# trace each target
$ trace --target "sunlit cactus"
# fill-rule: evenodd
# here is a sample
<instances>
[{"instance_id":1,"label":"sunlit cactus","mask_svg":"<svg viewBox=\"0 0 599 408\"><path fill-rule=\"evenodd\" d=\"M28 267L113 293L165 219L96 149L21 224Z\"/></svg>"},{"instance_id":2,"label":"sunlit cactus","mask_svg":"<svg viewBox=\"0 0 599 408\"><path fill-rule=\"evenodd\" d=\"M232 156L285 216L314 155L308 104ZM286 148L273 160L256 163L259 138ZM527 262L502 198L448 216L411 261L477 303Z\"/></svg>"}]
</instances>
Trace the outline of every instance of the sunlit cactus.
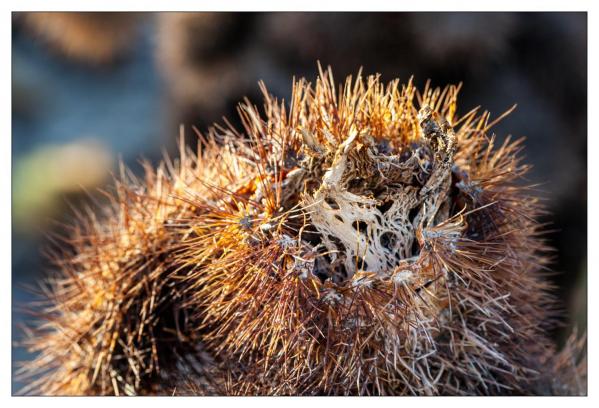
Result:
<instances>
[{"instance_id":1,"label":"sunlit cactus","mask_svg":"<svg viewBox=\"0 0 599 408\"><path fill-rule=\"evenodd\" d=\"M167 160L154 171L148 164L144 181L124 171L111 198L113 205L103 215L83 214L68 241L72 250L55 256L61 273L48 283L49 304L28 345L39 357L23 367L22 373L36 378L23 392L50 394L339 395L586 394L584 361L580 361L582 346L573 341L559 354L546 333L556 322L556 308L544 276L549 261L542 228L536 220L543 210L531 187L521 181L529 167L521 162L522 140L498 142L488 132L497 121L475 109L458 116L458 86L418 91L411 82L382 84L377 76L350 78L338 88L330 70L321 73L314 86L302 79L294 83L290 103L279 102L264 89L264 114L248 102L239 107L245 132L219 125L200 138L196 152L182 146L179 160Z\"/></svg>"}]
</instances>

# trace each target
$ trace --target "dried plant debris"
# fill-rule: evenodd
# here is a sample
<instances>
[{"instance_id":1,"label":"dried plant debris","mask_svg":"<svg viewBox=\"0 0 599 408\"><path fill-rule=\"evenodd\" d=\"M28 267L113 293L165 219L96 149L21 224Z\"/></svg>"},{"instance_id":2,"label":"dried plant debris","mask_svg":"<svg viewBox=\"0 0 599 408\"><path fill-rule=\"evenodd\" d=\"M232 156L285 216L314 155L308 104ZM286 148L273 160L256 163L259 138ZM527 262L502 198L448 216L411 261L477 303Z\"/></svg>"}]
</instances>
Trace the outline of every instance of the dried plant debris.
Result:
<instances>
[{"instance_id":1,"label":"dried plant debris","mask_svg":"<svg viewBox=\"0 0 599 408\"><path fill-rule=\"evenodd\" d=\"M338 89L329 70L321 73L314 86L302 79L294 83L291 103L279 102L264 89L264 116L249 101L239 108L245 132L222 126L213 127L194 152L182 146L179 160L166 160L156 171L147 165L145 180L138 180L124 170L112 198L113 205L101 217L88 210L68 240L72 251L55 256L61 273L48 284L49 304L28 345L39 357L23 367L22 374L39 377L24 392L50 394L341 395L585 394L585 360L574 358L581 348L570 345L559 355L545 332L555 323L555 305L544 276L548 259L541 226L534 220L543 210L530 188L519 181L529 168L521 162L522 141L507 140L498 147L488 132L494 122L476 109L457 117L458 86L417 91L411 82L382 84L377 76L350 78Z\"/></svg>"}]
</instances>

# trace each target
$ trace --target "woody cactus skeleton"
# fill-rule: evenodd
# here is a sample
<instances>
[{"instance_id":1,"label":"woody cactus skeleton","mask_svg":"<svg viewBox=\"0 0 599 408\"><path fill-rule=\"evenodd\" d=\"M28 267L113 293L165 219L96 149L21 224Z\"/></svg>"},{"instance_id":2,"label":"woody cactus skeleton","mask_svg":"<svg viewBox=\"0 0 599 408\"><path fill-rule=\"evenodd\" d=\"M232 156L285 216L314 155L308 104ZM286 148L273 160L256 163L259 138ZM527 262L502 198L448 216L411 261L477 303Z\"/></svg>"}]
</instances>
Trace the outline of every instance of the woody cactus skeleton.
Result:
<instances>
[{"instance_id":1,"label":"woody cactus skeleton","mask_svg":"<svg viewBox=\"0 0 599 408\"><path fill-rule=\"evenodd\" d=\"M410 81L402 86L396 79L385 87L376 76L348 80L337 94L331 72L322 72L314 87L302 79L294 84L290 105L277 101L265 91L265 119L248 102L239 108L246 132L218 126L203 137L196 153L182 147L179 161L168 160L155 171L148 165L144 182L124 173L104 222L85 215L71 238L73 252L57 256L63 273L52 282L46 323L40 325L30 345L40 356L24 368L25 373L47 372L26 391L53 394L150 394L331 395L524 394L585 392L583 364L571 363L580 347L574 344L558 354L544 332L554 322L553 305L541 272L547 262L541 229L535 220L542 210L529 188L517 182L529 168L520 161L521 142L508 139L498 147L487 133L492 125L487 114L474 110L456 117L458 86L417 91Z\"/></svg>"}]
</instances>

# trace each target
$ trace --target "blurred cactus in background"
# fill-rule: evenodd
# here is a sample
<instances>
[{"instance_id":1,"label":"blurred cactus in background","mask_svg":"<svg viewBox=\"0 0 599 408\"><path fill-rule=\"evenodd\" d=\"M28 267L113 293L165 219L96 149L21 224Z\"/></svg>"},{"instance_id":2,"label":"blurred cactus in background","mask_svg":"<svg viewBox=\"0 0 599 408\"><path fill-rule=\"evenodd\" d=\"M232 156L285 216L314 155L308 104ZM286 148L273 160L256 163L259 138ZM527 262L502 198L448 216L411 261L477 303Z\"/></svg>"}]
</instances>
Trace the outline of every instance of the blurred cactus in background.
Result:
<instances>
[{"instance_id":1,"label":"blurred cactus in background","mask_svg":"<svg viewBox=\"0 0 599 408\"><path fill-rule=\"evenodd\" d=\"M111 62L124 55L135 42L137 23L140 15L132 13L94 12L52 12L48 13L40 12L25 13L23 17L28 28L43 41L56 51L76 60L93 64L103 64Z\"/></svg>"}]
</instances>

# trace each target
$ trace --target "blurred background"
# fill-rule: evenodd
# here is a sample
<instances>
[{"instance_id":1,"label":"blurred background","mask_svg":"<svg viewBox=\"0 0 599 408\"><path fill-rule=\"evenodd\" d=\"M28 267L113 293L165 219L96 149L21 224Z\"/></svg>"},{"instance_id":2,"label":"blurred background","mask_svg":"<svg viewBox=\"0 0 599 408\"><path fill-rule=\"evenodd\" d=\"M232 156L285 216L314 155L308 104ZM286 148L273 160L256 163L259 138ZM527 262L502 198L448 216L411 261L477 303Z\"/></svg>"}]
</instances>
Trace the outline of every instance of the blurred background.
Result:
<instances>
[{"instance_id":1,"label":"blurred background","mask_svg":"<svg viewBox=\"0 0 599 408\"><path fill-rule=\"evenodd\" d=\"M552 335L560 345L574 326L586 330L587 220L587 13L14 13L12 31L12 265L13 341L18 341L21 326L31 318L19 309L34 299L25 286L39 283L52 269L42 253L50 233L57 232L72 215L71 206L78 208L97 195L96 190L108 185L120 158L138 174L141 169L138 160L144 158L157 163L164 152L174 152L180 124L184 124L189 141L194 143L192 125L202 131L225 116L237 125L236 105L245 96L261 105L257 82L264 80L270 92L288 100L293 76L315 79L318 62L332 66L337 82L362 67L365 74L380 73L385 81L398 77L406 81L412 76L420 87L430 78L433 85L464 82L459 105L463 114L479 104L497 117L516 102L519 108L495 128L498 138L526 136L526 158L534 167L529 176L530 182L539 183L549 214L541 221L549 223L548 243L556 249L552 278L563 313L562 325ZM13 362L28 359L27 352L14 345ZM13 380L13 393L22 385Z\"/></svg>"}]
</instances>

